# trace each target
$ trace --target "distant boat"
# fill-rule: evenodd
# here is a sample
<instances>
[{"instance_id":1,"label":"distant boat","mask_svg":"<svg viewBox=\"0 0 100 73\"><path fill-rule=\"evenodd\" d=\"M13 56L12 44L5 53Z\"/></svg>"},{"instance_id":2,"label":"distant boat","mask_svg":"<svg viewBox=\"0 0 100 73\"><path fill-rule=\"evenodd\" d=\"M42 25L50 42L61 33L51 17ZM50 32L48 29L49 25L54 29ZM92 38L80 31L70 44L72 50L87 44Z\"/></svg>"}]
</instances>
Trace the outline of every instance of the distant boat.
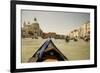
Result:
<instances>
[{"instance_id":1,"label":"distant boat","mask_svg":"<svg viewBox=\"0 0 100 73\"><path fill-rule=\"evenodd\" d=\"M78 41L78 39L74 38L74 41Z\"/></svg>"},{"instance_id":2,"label":"distant boat","mask_svg":"<svg viewBox=\"0 0 100 73\"><path fill-rule=\"evenodd\" d=\"M49 62L54 61L65 61L69 59L67 58L59 51L50 38L35 52L35 53L29 60L28 62L40 62L51 61Z\"/></svg>"},{"instance_id":3,"label":"distant boat","mask_svg":"<svg viewBox=\"0 0 100 73\"><path fill-rule=\"evenodd\" d=\"M68 36L67 35L65 39L67 43L68 42L70 41L70 37Z\"/></svg>"}]
</instances>

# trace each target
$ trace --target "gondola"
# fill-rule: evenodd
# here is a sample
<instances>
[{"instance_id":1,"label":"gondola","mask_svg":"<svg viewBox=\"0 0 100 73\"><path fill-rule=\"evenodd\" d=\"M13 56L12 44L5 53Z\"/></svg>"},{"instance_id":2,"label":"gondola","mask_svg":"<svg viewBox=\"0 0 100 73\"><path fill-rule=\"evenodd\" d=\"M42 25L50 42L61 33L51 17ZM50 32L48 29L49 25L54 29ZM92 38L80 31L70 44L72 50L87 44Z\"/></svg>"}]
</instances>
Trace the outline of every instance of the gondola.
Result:
<instances>
[{"instance_id":1,"label":"gondola","mask_svg":"<svg viewBox=\"0 0 100 73\"><path fill-rule=\"evenodd\" d=\"M65 61L69 59L67 58L59 51L50 38L35 52L35 53L29 60L28 62L46 62L51 61L49 62L54 61Z\"/></svg>"}]
</instances>

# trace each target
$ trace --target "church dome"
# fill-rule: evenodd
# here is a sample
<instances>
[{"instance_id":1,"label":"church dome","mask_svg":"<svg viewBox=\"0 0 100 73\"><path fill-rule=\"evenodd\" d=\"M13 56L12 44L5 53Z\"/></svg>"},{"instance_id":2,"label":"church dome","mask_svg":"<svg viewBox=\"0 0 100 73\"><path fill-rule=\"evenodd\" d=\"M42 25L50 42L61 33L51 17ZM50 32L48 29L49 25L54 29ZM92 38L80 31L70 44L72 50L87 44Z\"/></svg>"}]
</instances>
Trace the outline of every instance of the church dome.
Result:
<instances>
[{"instance_id":1,"label":"church dome","mask_svg":"<svg viewBox=\"0 0 100 73\"><path fill-rule=\"evenodd\" d=\"M40 29L39 24L40 23L38 23L36 18L34 18L34 20L32 24L32 27L35 29Z\"/></svg>"}]
</instances>

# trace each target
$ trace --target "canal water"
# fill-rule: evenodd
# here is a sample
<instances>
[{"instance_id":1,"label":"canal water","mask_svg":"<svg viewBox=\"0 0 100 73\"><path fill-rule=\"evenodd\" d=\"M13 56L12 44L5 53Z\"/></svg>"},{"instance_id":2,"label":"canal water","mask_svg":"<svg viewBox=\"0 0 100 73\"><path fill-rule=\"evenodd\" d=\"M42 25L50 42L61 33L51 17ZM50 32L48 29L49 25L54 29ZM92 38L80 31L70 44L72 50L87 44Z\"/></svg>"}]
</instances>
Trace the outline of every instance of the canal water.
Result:
<instances>
[{"instance_id":1,"label":"canal water","mask_svg":"<svg viewBox=\"0 0 100 73\"><path fill-rule=\"evenodd\" d=\"M68 42L67 42L63 39L52 39L52 40L56 46L69 60L69 61L72 60L86 60L90 59L90 43L88 40L88 42L81 40L79 40L76 42L72 40ZM24 63L28 61L31 56L32 58L32 56L41 46L47 39L40 39L42 38L37 39L25 38L26 39L22 39L22 43L21 46L22 44L21 49L21 62Z\"/></svg>"}]
</instances>

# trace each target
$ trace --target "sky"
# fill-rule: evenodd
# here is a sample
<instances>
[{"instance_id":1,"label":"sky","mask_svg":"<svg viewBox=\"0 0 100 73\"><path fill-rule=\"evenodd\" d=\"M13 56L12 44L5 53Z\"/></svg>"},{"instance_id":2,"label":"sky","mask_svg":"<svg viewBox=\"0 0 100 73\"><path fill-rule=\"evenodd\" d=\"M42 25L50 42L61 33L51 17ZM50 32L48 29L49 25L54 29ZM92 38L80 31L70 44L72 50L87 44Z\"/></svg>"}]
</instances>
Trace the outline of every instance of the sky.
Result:
<instances>
[{"instance_id":1,"label":"sky","mask_svg":"<svg viewBox=\"0 0 100 73\"><path fill-rule=\"evenodd\" d=\"M54 32L58 34L61 34L66 35L67 33L68 32L69 32L80 27L80 26L88 21L90 21L90 14L89 13L85 13L73 12L65 12L51 11L43 11L29 10L21 10L21 18L22 22L21 20L22 23L21 23L23 27L24 20L27 24L28 22L33 23L34 21L35 16L37 18L37 22L38 22L40 27L43 31L44 32Z\"/></svg>"}]
</instances>

